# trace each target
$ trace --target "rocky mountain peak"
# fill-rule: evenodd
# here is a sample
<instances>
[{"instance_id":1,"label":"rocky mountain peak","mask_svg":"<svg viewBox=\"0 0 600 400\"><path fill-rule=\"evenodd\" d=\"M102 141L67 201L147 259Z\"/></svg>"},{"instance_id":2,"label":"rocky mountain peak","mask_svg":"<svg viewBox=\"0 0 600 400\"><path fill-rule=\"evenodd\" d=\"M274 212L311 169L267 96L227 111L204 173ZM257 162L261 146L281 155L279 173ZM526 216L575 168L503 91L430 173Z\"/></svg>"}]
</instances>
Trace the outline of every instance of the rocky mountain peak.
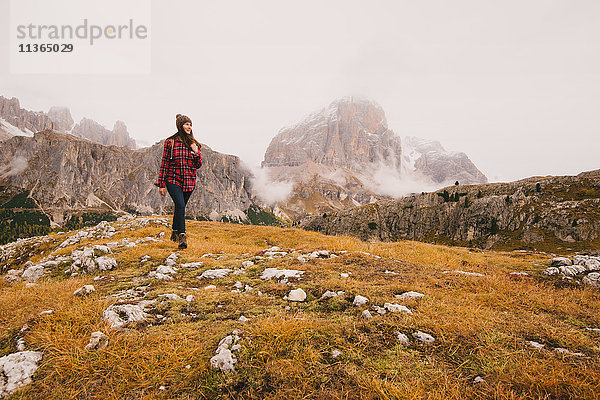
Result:
<instances>
[{"instance_id":1,"label":"rocky mountain peak","mask_svg":"<svg viewBox=\"0 0 600 400\"><path fill-rule=\"evenodd\" d=\"M106 145L113 145L127 147L134 149L136 148L135 140L130 137L125 124L121 121L116 121L111 132L109 130L97 122L87 118L83 118L79 123L74 126L71 133L74 135L88 139L92 141Z\"/></svg>"},{"instance_id":2,"label":"rocky mountain peak","mask_svg":"<svg viewBox=\"0 0 600 400\"><path fill-rule=\"evenodd\" d=\"M54 106L49 109L47 114L54 124L54 129L64 131L69 131L73 127L74 121L70 112L69 108L62 106Z\"/></svg>"},{"instance_id":3,"label":"rocky mountain peak","mask_svg":"<svg viewBox=\"0 0 600 400\"><path fill-rule=\"evenodd\" d=\"M329 166L346 168L357 171L363 171L366 165L382 163L386 166L399 167L401 152L400 138L390 130L382 107L372 100L360 97L345 97L333 101L327 106L305 118L297 124L283 128L271 142L266 152L262 165L270 167L281 166L299 166L309 161Z\"/></svg>"}]
</instances>

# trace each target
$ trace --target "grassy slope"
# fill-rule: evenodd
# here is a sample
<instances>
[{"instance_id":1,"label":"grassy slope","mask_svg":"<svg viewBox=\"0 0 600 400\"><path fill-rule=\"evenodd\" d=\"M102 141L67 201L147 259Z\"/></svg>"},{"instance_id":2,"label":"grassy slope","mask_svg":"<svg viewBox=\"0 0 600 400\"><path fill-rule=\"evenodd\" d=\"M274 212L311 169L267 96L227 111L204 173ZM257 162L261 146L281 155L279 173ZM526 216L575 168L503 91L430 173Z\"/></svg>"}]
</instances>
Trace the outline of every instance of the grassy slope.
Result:
<instances>
[{"instance_id":1,"label":"grassy slope","mask_svg":"<svg viewBox=\"0 0 600 400\"><path fill-rule=\"evenodd\" d=\"M535 398L598 398L600 391L600 334L583 329L600 327L600 291L566 286L540 278L548 257L540 254L483 252L407 241L388 243L367 243L345 237L331 237L301 230L188 221L189 248L180 252L179 262L204 261L200 270L181 270L174 281L139 281L164 260L176 246L166 240L115 252L119 265L105 280L93 282L91 274L67 279L58 277L41 281L39 287L25 288L25 284L0 282L0 356L16 351L14 342L19 329L26 323L31 327L25 337L29 349L41 349L45 356L32 384L12 397L30 399L95 398L99 399L294 398L358 398L443 399L482 398L530 399ZM115 300L106 295L150 283L148 299L162 293L193 294L197 300L189 305L184 301L159 302L158 312L166 316L166 323L113 332L102 322L102 311ZM213 281L200 281L196 277L204 268L239 267L242 261L275 244L284 249L362 251L383 257L354 253L303 264L292 257L258 262L245 273ZM208 364L221 337L240 328L242 339L235 372L228 374L212 370ZM363 308L350 305L355 294L367 296L372 304L401 303L411 307L413 314L388 314L365 321L360 315ZM304 278L291 286L258 279L266 266L306 270ZM417 329L437 337L435 344L402 346L396 340L398 331L409 335ZM120 231L115 237L95 243L167 233L165 226L152 226L134 231ZM587 357L569 357L529 347L526 339L585 353ZM96 329L109 335L109 348L95 353L82 349ZM308 294L307 303L295 304L281 299L294 287L302 287ZM393 295L410 290L426 294L424 300L400 302ZM74 298L73 291L84 284L94 284L97 291L87 298ZM318 300L325 290L345 290L346 297ZM231 293L232 286L238 280L255 288L247 293ZM484 273L485 278L442 273L454 269ZM224 252L224 259L200 258L202 254ZM531 277L513 278L510 271L527 271ZM140 266L138 261L146 253L153 261ZM330 357L333 348L343 351L337 360ZM40 310L54 309L55 313L39 317ZM475 376L482 376L486 383L472 384ZM201 290L207 284L216 284L218 290ZM236 322L241 315L251 318L249 323ZM340 278L340 272L352 272L349 279ZM57 253L70 253L75 245ZM384 274L385 270L396 271L398 275Z\"/></svg>"}]
</instances>

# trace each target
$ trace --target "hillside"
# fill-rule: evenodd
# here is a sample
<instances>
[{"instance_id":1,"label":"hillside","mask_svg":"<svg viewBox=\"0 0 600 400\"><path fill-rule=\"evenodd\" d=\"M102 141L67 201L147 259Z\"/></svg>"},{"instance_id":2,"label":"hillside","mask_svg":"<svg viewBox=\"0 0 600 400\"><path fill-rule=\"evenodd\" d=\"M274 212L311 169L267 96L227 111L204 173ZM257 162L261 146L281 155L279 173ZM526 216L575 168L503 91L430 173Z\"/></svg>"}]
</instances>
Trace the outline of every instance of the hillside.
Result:
<instances>
[{"instance_id":1,"label":"hillside","mask_svg":"<svg viewBox=\"0 0 600 400\"><path fill-rule=\"evenodd\" d=\"M407 239L454 245L507 250L520 249L553 251L577 251L600 248L600 170L581 173L576 176L534 177L508 183L497 183L481 185L452 186L436 192L416 194L393 200L383 201L349 210L329 213L305 219L299 223L300 227L328 234L355 236L363 240L392 240Z\"/></svg>"},{"instance_id":2,"label":"hillside","mask_svg":"<svg viewBox=\"0 0 600 400\"><path fill-rule=\"evenodd\" d=\"M189 248L174 252L175 245L167 240L169 218L152 216L108 222L83 230L26 239L0 247L0 360L5 372L0 372L0 393L14 392L11 399L105 399L307 398L316 399L424 398L441 399L494 398L526 399L537 398L597 398L600 388L600 293L592 269L600 266L600 258L585 257L551 260L554 256L542 253L477 251L406 241L390 243L366 243L353 238L327 236L302 230L189 221Z\"/></svg>"}]
</instances>

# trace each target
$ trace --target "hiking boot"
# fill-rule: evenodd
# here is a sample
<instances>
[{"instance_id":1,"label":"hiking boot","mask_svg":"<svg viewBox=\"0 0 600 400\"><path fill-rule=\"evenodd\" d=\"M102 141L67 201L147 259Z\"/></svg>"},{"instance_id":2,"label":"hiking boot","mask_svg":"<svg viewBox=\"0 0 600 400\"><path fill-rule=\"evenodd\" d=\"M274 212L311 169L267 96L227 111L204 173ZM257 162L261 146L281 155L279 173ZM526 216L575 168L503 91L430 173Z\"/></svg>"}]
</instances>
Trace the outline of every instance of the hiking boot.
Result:
<instances>
[{"instance_id":1,"label":"hiking boot","mask_svg":"<svg viewBox=\"0 0 600 400\"><path fill-rule=\"evenodd\" d=\"M179 240L179 236L177 230L172 230L172 234L171 235L170 240L177 243Z\"/></svg>"},{"instance_id":2,"label":"hiking boot","mask_svg":"<svg viewBox=\"0 0 600 400\"><path fill-rule=\"evenodd\" d=\"M179 233L179 245L178 247L179 249L183 249L187 248L187 237L185 232L183 233Z\"/></svg>"}]
</instances>

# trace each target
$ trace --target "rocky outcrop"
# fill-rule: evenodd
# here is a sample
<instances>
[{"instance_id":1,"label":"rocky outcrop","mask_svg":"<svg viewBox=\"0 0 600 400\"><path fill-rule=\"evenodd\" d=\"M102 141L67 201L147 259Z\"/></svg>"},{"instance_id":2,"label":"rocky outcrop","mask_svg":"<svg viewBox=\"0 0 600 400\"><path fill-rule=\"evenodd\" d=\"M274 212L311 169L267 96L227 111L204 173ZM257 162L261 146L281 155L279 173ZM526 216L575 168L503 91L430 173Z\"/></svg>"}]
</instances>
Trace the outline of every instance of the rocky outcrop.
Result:
<instances>
[{"instance_id":1,"label":"rocky outcrop","mask_svg":"<svg viewBox=\"0 0 600 400\"><path fill-rule=\"evenodd\" d=\"M112 131L110 131L101 125L94 121L86 118L83 118L80 123L76 124L73 128L71 132L73 135L88 139L94 142L110 146L111 145L126 147L135 149L136 145L134 140L130 138L125 125L122 121L116 121Z\"/></svg>"},{"instance_id":2,"label":"rocky outcrop","mask_svg":"<svg viewBox=\"0 0 600 400\"><path fill-rule=\"evenodd\" d=\"M472 162L464 152L447 152L439 142L415 137L406 137L403 141L403 165L405 173L413 173L416 177L430 179L432 183L449 185L457 181L462 184L482 184L487 183L487 178Z\"/></svg>"},{"instance_id":3,"label":"rocky outcrop","mask_svg":"<svg viewBox=\"0 0 600 400\"><path fill-rule=\"evenodd\" d=\"M30 198L56 223L60 224L70 215L83 211L137 212L142 214L171 212L172 202L169 196L161 196L155 186L163 149L163 141L147 148L133 150L123 147L105 146L72 136L51 131L37 132L33 138L16 136L0 143L0 165L13 165L17 158L23 164L20 170L12 174L3 174L0 185L28 190ZM250 173L241 166L238 157L217 153L204 144L202 149L203 165L198 171L197 187L187 206L186 215L215 219L226 216L232 219L247 220L246 211L254 205L249 179Z\"/></svg>"},{"instance_id":4,"label":"rocky outcrop","mask_svg":"<svg viewBox=\"0 0 600 400\"><path fill-rule=\"evenodd\" d=\"M47 114L43 112L34 112L20 108L20 104L17 98L6 99L0 95L0 141L5 140L13 136L33 136L34 133L46 130L52 130L62 133L67 133L102 144L120 146L135 149L136 145L135 140L130 137L124 122L116 121L111 131L107 129L98 123L85 117L75 127L70 111L67 107L51 107Z\"/></svg>"},{"instance_id":5,"label":"rocky outcrop","mask_svg":"<svg viewBox=\"0 0 600 400\"><path fill-rule=\"evenodd\" d=\"M381 106L371 100L360 97L346 97L335 101L296 124L282 129L271 142L267 150L262 164L274 182L292 182L293 187L287 200L278 202L272 210L283 218L295 220L309 214L319 214L342 210L410 193L418 186L431 190L457 180L463 183L484 183L488 180L473 164L464 153L446 152L439 143L415 138L408 138L407 152L402 145L400 137L388 128L385 114Z\"/></svg>"},{"instance_id":6,"label":"rocky outcrop","mask_svg":"<svg viewBox=\"0 0 600 400\"><path fill-rule=\"evenodd\" d=\"M582 249L597 248L600 241L600 169L574 176L530 178L510 183L464 186L453 186L437 192L417 194L394 200L385 201L349 210L304 219L300 224L303 228L328 234L356 236L364 240L372 239L390 241L404 239L430 241L441 243L503 249L553 249L557 248Z\"/></svg>"},{"instance_id":7,"label":"rocky outcrop","mask_svg":"<svg viewBox=\"0 0 600 400\"><path fill-rule=\"evenodd\" d=\"M69 131L73 127L74 121L71 115L70 110L66 107L61 107L55 106L50 108L48 112L48 116L54 124L54 129L60 131Z\"/></svg>"},{"instance_id":8,"label":"rocky outcrop","mask_svg":"<svg viewBox=\"0 0 600 400\"><path fill-rule=\"evenodd\" d=\"M13 135L20 131L22 134L31 135L36 132L48 129L55 129L55 125L49 117L42 112L35 112L23 109L20 106L19 100L14 97L10 99L0 96L0 130L6 134Z\"/></svg>"},{"instance_id":9,"label":"rocky outcrop","mask_svg":"<svg viewBox=\"0 0 600 400\"><path fill-rule=\"evenodd\" d=\"M383 163L383 165L393 168L400 168L401 147L400 140L388 127L384 111L377 103L363 98L348 97L333 101L330 105L309 116L296 125L281 129L267 149L262 165L269 167L302 165L308 161L329 166L343 168L359 172L363 171L366 165Z\"/></svg>"}]
</instances>

